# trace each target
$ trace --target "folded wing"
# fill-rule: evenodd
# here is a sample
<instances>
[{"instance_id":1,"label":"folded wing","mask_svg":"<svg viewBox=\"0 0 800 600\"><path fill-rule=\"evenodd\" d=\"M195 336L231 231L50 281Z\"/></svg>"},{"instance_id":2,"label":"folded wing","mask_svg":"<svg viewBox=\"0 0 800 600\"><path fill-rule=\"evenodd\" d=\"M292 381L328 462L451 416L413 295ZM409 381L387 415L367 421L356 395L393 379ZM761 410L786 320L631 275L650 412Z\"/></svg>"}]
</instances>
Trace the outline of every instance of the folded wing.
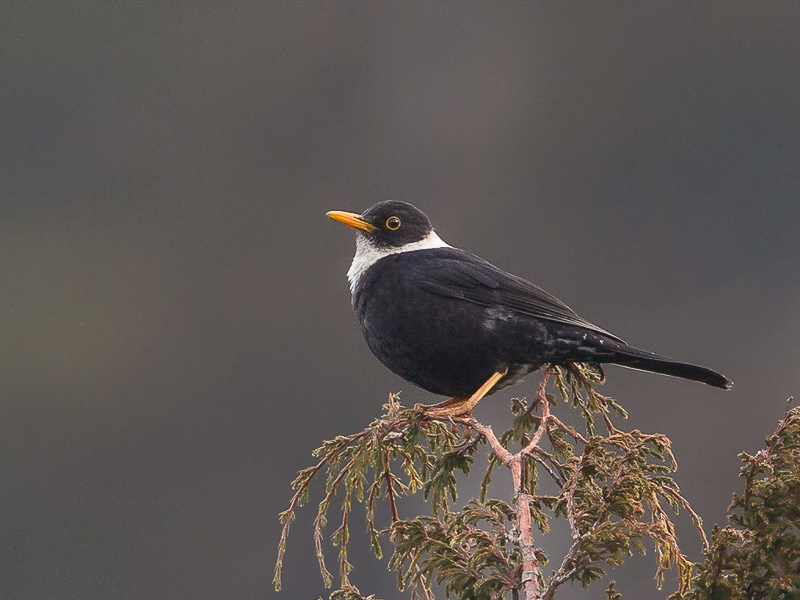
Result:
<instances>
[{"instance_id":1,"label":"folded wing","mask_svg":"<svg viewBox=\"0 0 800 600\"><path fill-rule=\"evenodd\" d=\"M623 344L621 339L585 320L557 298L524 279L505 272L484 260L466 251L454 248L443 248L400 254L397 259L412 258L403 266L412 284L431 293L446 297L457 298L483 306L505 309L533 317L581 327L607 336Z\"/></svg>"}]
</instances>

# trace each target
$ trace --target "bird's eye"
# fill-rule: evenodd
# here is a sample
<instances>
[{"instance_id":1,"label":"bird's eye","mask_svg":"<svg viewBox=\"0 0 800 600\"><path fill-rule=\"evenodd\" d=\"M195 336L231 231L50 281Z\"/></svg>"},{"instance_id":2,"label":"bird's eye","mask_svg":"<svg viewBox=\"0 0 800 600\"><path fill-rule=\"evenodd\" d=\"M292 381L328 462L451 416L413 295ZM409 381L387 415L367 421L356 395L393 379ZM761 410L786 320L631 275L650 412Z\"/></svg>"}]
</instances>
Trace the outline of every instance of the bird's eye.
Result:
<instances>
[{"instance_id":1,"label":"bird's eye","mask_svg":"<svg viewBox=\"0 0 800 600\"><path fill-rule=\"evenodd\" d=\"M401 222L399 218L395 216L391 216L386 222L386 227L391 230L397 230L401 226Z\"/></svg>"}]
</instances>

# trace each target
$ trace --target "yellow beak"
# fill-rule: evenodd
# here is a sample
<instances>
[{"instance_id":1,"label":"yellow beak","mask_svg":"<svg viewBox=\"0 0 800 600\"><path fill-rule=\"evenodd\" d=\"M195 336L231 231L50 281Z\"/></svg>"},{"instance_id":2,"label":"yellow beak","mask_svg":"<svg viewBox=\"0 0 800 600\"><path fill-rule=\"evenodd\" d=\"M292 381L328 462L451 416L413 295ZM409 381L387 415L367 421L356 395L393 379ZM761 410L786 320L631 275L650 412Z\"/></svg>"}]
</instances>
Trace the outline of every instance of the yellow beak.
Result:
<instances>
[{"instance_id":1,"label":"yellow beak","mask_svg":"<svg viewBox=\"0 0 800 600\"><path fill-rule=\"evenodd\" d=\"M376 231L378 228L362 219L358 214L342 211L330 211L326 213L329 217L350 227L368 232Z\"/></svg>"}]
</instances>

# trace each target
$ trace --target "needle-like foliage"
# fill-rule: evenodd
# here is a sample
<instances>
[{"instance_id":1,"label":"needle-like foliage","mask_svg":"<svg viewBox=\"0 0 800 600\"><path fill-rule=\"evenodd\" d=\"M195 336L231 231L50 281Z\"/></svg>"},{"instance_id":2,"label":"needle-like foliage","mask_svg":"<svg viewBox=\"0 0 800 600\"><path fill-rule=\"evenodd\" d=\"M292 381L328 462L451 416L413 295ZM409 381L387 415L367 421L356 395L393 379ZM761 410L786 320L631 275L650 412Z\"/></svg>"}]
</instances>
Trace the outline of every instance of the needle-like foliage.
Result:
<instances>
[{"instance_id":1,"label":"needle-like foliage","mask_svg":"<svg viewBox=\"0 0 800 600\"><path fill-rule=\"evenodd\" d=\"M800 600L800 407L788 411L773 435L767 438L766 447L754 455L745 453L739 454L743 464L740 475L745 479L744 495L734 494L729 519L732 524L724 528L714 527L711 548L704 563L700 566L693 591L688 596L689 600Z\"/></svg>"}]
</instances>

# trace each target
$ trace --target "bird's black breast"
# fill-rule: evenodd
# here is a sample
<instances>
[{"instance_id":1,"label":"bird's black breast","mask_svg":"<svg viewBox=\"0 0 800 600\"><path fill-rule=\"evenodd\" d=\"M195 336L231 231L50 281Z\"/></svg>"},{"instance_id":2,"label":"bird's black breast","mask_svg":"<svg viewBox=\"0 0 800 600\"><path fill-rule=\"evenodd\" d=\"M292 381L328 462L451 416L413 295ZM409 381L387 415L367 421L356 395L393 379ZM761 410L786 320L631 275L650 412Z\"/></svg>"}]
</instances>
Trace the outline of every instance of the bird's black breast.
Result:
<instances>
[{"instance_id":1,"label":"bird's black breast","mask_svg":"<svg viewBox=\"0 0 800 600\"><path fill-rule=\"evenodd\" d=\"M354 288L354 306L369 348L387 367L400 376L433 393L451 396L469 396L496 371L509 368L510 375L500 386L511 384L532 369L553 357L560 342L552 329L557 325L503 306L501 301L476 302L467 298L477 294L502 295L502 283L495 281L492 271L484 267L489 264L468 253L450 247L393 254L380 259L363 274ZM441 277L430 277L437 272Z\"/></svg>"}]
</instances>

